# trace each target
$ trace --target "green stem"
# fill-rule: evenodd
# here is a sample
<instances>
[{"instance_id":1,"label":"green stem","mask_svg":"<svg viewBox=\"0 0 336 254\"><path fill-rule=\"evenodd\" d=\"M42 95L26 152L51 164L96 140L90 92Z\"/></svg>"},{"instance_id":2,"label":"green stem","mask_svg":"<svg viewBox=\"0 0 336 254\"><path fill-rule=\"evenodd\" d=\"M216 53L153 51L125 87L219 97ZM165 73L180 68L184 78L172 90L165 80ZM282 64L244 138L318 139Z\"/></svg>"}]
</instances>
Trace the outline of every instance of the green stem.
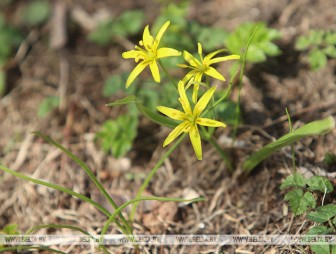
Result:
<instances>
[{"instance_id":1,"label":"green stem","mask_svg":"<svg viewBox=\"0 0 336 254\"><path fill-rule=\"evenodd\" d=\"M158 169L163 163L168 156L174 151L186 136L188 134L184 133L171 147L161 158L153 168L147 176L143 183L139 189L136 195L135 199L137 199L141 197L144 190L146 189L154 175L155 175ZM136 211L138 204L138 202L136 202L132 208L129 218L130 218L130 221L133 221L135 216Z\"/></svg>"},{"instance_id":2,"label":"green stem","mask_svg":"<svg viewBox=\"0 0 336 254\"><path fill-rule=\"evenodd\" d=\"M230 80L228 89L227 89L220 99L219 99L210 107L209 108L202 112L201 116L204 115L211 110L215 108L215 107L229 96L231 91L233 82L236 76L237 72L235 72L235 73L231 78L231 80Z\"/></svg>"},{"instance_id":3,"label":"green stem","mask_svg":"<svg viewBox=\"0 0 336 254\"><path fill-rule=\"evenodd\" d=\"M39 132L35 132L33 133L42 138L49 143L53 145L65 153L83 169L90 178L95 184L99 190L105 197L109 202L115 210L119 207L117 205L99 181L95 176L87 165L81 160L64 147L49 137ZM125 228L121 227L119 228L124 232L122 233L132 234L132 229L122 214L119 214L121 220Z\"/></svg>"},{"instance_id":4,"label":"green stem","mask_svg":"<svg viewBox=\"0 0 336 254\"><path fill-rule=\"evenodd\" d=\"M258 29L258 27L256 27L253 31L247 43L245 52L244 52L241 70L240 72L239 81L238 96L237 100L236 113L236 120L234 125L233 136L233 143L234 143L236 139L239 122L240 108L241 91L242 89L243 77L245 69L246 63L246 58L248 50L249 47L251 42L254 37L256 32Z\"/></svg>"},{"instance_id":5,"label":"green stem","mask_svg":"<svg viewBox=\"0 0 336 254\"><path fill-rule=\"evenodd\" d=\"M178 86L175 80L170 74L166 68L162 63L160 60L158 61L160 66L168 78L175 86L177 88Z\"/></svg>"},{"instance_id":6,"label":"green stem","mask_svg":"<svg viewBox=\"0 0 336 254\"><path fill-rule=\"evenodd\" d=\"M291 154L292 164L293 172L296 172L296 164L295 157L294 144L295 143L291 144ZM288 120L289 125L290 133L293 131L292 126L292 124L289 112L288 111L287 106L285 109Z\"/></svg>"}]
</instances>

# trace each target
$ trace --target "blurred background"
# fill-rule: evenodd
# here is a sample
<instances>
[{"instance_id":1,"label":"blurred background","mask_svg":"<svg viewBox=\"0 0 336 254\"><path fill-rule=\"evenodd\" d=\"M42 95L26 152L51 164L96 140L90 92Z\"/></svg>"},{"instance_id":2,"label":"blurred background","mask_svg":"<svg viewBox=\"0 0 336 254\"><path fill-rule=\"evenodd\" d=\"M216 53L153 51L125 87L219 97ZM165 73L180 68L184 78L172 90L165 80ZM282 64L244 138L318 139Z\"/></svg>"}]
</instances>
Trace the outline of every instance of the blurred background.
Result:
<instances>
[{"instance_id":1,"label":"blurred background","mask_svg":"<svg viewBox=\"0 0 336 254\"><path fill-rule=\"evenodd\" d=\"M236 116L237 86L233 89L232 96L218 107L216 115L230 126L239 118L241 123L238 134L241 147L230 147L231 127L216 132L221 147L230 151L234 160L236 172L240 172L241 161L256 149L289 132L285 108L289 109L295 127L331 115L335 116L336 72L336 5L334 0L288 0L279 1L257 0L246 1L238 0L177 1L161 0L66 0L62 1L32 0L0 0L0 163L14 170L70 188L108 206L85 174L65 155L32 134L31 131L41 131L61 143L86 162L115 199L120 203L130 200L146 175L163 153L162 142L169 132L168 128L161 128L139 115L133 105L109 108L105 104L134 93L152 110L158 105L177 106L174 86L153 83L150 72L144 71L126 92L125 79L136 64L131 60L121 59L122 52L133 49L142 37L143 28L148 24L154 36L164 21L170 20L171 24L162 40L162 45L197 53L197 42L201 42L205 54L223 48L228 50L226 54L242 54L253 29L258 26L258 31L251 44L243 81L241 114ZM228 172L224 162L211 146L204 144L204 160L198 163L189 142L185 142L166 162L152 182L147 194L172 197L205 196L208 203L180 207L172 203L158 204L154 202L145 202L136 220L136 230L140 233L222 233L231 234L268 233L279 234L286 231L290 220L278 186L289 173L290 159L286 151L268 162L254 175L243 182ZM23 232L33 226L43 223L67 223L81 226L91 233L99 233L105 219L103 215L68 195L29 183L0 172L0 230L10 223L17 232ZM298 144L296 150L299 166L308 169L320 167L330 171L336 170L334 162L325 165L326 154L336 155L335 131L325 136L306 139ZM175 65L183 62L183 58L163 61L177 80L184 75ZM240 63L222 63L217 66L228 81ZM221 247L229 254L239 249L258 253L259 246L235 247ZM190 248L196 253L214 250L201 246ZM269 247L270 253L282 253L284 246ZM303 221L298 221L291 229L294 234ZM61 233L60 229L40 231L42 233ZM217 83L219 90L225 91L227 84ZM82 253L84 246L73 252ZM163 75L163 82L171 82Z\"/></svg>"}]
</instances>

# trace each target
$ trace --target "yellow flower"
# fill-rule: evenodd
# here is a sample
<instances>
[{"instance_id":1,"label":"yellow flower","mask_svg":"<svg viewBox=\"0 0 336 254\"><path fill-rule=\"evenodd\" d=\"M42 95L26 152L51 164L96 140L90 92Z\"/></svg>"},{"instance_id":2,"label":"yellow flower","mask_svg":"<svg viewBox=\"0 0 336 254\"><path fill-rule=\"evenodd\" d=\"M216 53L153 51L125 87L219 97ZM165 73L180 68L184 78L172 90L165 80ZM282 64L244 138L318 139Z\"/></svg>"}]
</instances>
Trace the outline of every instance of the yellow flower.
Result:
<instances>
[{"instance_id":1,"label":"yellow flower","mask_svg":"<svg viewBox=\"0 0 336 254\"><path fill-rule=\"evenodd\" d=\"M168 20L160 29L155 39L151 35L149 31L149 26L147 25L144 30L143 39L139 42L140 46L135 45L135 50L131 50L123 53L122 56L124 58L135 58L135 62L141 61L134 69L129 76L126 82L126 88L128 88L137 76L149 65L151 72L153 77L156 82L160 82L160 75L157 63L156 62L157 59L173 56L178 56L182 53L172 48L158 48L161 39L164 33L168 27L170 23Z\"/></svg>"},{"instance_id":2,"label":"yellow flower","mask_svg":"<svg viewBox=\"0 0 336 254\"><path fill-rule=\"evenodd\" d=\"M204 110L212 96L215 91L216 87L213 87L206 92L204 94L196 104L192 112L189 101L186 94L184 84L181 80L178 85L178 91L180 96L179 100L183 108L184 112L174 109L162 106L158 106L157 110L164 114L173 119L182 121L168 136L163 143L163 147L169 144L181 134L184 132L188 132L195 153L198 160L202 160L202 155L201 140L200 135L198 129L198 125L208 126L213 127L226 127L225 124L215 120L200 117L203 110Z\"/></svg>"},{"instance_id":3,"label":"yellow flower","mask_svg":"<svg viewBox=\"0 0 336 254\"><path fill-rule=\"evenodd\" d=\"M203 58L202 51L202 45L198 42L198 53L200 57L200 60L196 58L186 51L185 50L183 54L184 58L190 65L182 64L177 65L183 68L191 68L192 70L188 73L186 75L183 80L184 83L187 83L187 88L189 88L191 84L194 84L194 88L192 98L193 102L196 103L199 86L200 81L201 82L203 75L207 75L220 80L225 81L224 76L218 72L215 68L211 67L211 65L217 63L229 60L238 59L241 57L238 55L232 55L221 57L213 58L218 54L225 51L225 49L218 50L211 53L207 55Z\"/></svg>"}]
</instances>

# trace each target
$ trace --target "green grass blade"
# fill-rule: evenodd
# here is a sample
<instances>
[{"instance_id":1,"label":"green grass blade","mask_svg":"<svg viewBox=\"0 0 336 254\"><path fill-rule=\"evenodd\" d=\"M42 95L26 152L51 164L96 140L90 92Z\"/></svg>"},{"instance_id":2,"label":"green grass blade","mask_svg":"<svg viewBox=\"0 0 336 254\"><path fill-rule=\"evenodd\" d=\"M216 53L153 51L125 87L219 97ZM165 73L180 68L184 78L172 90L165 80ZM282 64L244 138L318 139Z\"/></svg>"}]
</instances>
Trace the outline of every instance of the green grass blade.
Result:
<instances>
[{"instance_id":1,"label":"green grass blade","mask_svg":"<svg viewBox=\"0 0 336 254\"><path fill-rule=\"evenodd\" d=\"M79 193L75 192L71 190L55 184L44 181L29 177L25 175L0 165L0 170L1 170L14 176L27 181L33 182L33 183L41 185L52 188L71 195L91 204L106 215L108 217L110 217L111 213L100 205L89 198Z\"/></svg>"},{"instance_id":2,"label":"green grass blade","mask_svg":"<svg viewBox=\"0 0 336 254\"><path fill-rule=\"evenodd\" d=\"M47 229L51 228L55 228L59 229L64 228L71 229L75 231L77 231L85 235L91 236L90 233L89 233L81 228L75 226L64 224L46 224L44 225L38 225L31 228L25 233L25 235L29 235L32 234L40 229L42 229L47 228Z\"/></svg>"},{"instance_id":3,"label":"green grass blade","mask_svg":"<svg viewBox=\"0 0 336 254\"><path fill-rule=\"evenodd\" d=\"M131 103L135 103L138 110L141 113L150 120L160 125L166 126L171 128L175 128L177 126L177 122L161 115L153 111L145 106L139 101L135 95L130 95L124 98L108 104L105 106L110 106L123 105Z\"/></svg>"},{"instance_id":4,"label":"green grass blade","mask_svg":"<svg viewBox=\"0 0 336 254\"><path fill-rule=\"evenodd\" d=\"M157 113L146 107L142 104L140 103L136 103L137 109L145 116L152 121L160 125L167 126L165 127L175 128L178 124L177 122L167 117L165 117Z\"/></svg>"},{"instance_id":5,"label":"green grass blade","mask_svg":"<svg viewBox=\"0 0 336 254\"><path fill-rule=\"evenodd\" d=\"M153 196L144 196L142 197L138 197L127 202L122 205L116 210L114 212L106 222L101 232L102 236L103 235L106 233L109 226L115 219L116 215L121 212L124 208L133 203L137 203L140 201L150 200L154 200L164 202L196 202L203 201L207 200L203 197L196 198L192 199L174 198L170 198Z\"/></svg>"},{"instance_id":6,"label":"green grass blade","mask_svg":"<svg viewBox=\"0 0 336 254\"><path fill-rule=\"evenodd\" d=\"M325 134L332 130L335 126L335 122L332 116L329 117L322 120L319 120L306 124L298 129L291 132L283 136L274 142L265 146L255 153L248 158L245 162L243 166L244 171L249 172L255 167L262 161L278 150L295 142L296 142L305 137L316 135L320 135Z\"/></svg>"},{"instance_id":7,"label":"green grass blade","mask_svg":"<svg viewBox=\"0 0 336 254\"><path fill-rule=\"evenodd\" d=\"M46 225L41 225L35 226L28 230L25 234L25 235L29 235L39 230L39 229L48 228L55 228L59 229L61 228L65 228L80 232L81 233L90 237L92 238L90 239L96 239L90 233L86 231L81 228L75 226L64 224L44 224ZM100 248L102 248L105 253L108 253L108 251L105 246L101 245Z\"/></svg>"},{"instance_id":8,"label":"green grass blade","mask_svg":"<svg viewBox=\"0 0 336 254\"><path fill-rule=\"evenodd\" d=\"M173 144L165 153L160 159L147 176L137 192L136 197L135 199L139 198L143 195L142 194L149 184L151 180L156 173L157 171L164 162L170 155L179 145L184 139L187 135L187 133L184 133L177 141L173 143ZM138 205L139 204L135 203L131 210L129 217L130 221L133 221L135 216L136 210Z\"/></svg>"},{"instance_id":9,"label":"green grass blade","mask_svg":"<svg viewBox=\"0 0 336 254\"><path fill-rule=\"evenodd\" d=\"M233 132L233 142L234 144L237 134L237 133L239 122L240 108L241 92L243 84L243 78L245 71L247 55L250 45L258 29L258 26L256 26L253 31L246 45L245 50L243 56L240 74L239 76L238 95L236 109L236 115L237 117L234 125Z\"/></svg>"},{"instance_id":10,"label":"green grass blade","mask_svg":"<svg viewBox=\"0 0 336 254\"><path fill-rule=\"evenodd\" d=\"M38 250L44 250L49 252L47 253L53 253L68 254L65 252L63 252L56 249L51 248L44 246L18 246L16 247L0 247L0 252L11 251L17 251L19 247L21 251L22 250L33 250L31 249Z\"/></svg>"},{"instance_id":11,"label":"green grass blade","mask_svg":"<svg viewBox=\"0 0 336 254\"><path fill-rule=\"evenodd\" d=\"M92 172L90 168L80 159L60 144L55 141L48 136L43 134L39 132L34 132L34 135L35 134L43 139L50 144L53 145L62 151L66 154L83 169L90 178L95 184L99 190L104 196L112 206L115 210L119 207L117 205L111 197L107 192L103 186ZM124 218L122 214L120 214L120 218L122 221L125 227L127 232L123 232L125 233L132 234L132 229L129 225L125 218ZM125 231L124 230L123 228L119 226L121 230Z\"/></svg>"},{"instance_id":12,"label":"green grass blade","mask_svg":"<svg viewBox=\"0 0 336 254\"><path fill-rule=\"evenodd\" d=\"M106 104L106 106L110 106L125 105L131 103L133 103L138 102L137 97L134 95L130 95L122 99L115 101L111 103Z\"/></svg>"}]
</instances>

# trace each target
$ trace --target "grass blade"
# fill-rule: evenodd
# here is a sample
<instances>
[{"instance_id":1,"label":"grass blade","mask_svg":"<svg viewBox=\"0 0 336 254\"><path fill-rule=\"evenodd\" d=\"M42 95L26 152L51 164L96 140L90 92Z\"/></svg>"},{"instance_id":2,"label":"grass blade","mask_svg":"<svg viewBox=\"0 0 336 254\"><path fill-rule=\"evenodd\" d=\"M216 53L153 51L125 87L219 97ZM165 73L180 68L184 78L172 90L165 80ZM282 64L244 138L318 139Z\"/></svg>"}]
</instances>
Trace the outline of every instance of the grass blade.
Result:
<instances>
[{"instance_id":1,"label":"grass blade","mask_svg":"<svg viewBox=\"0 0 336 254\"><path fill-rule=\"evenodd\" d=\"M150 200L154 200L164 202L194 202L203 201L207 200L203 197L196 198L192 199L174 198L169 198L153 196L144 196L142 197L138 197L127 202L120 206L110 217L105 223L105 224L101 232L102 236L103 235L106 233L109 226L115 219L116 215L121 212L124 208L133 203L137 203L140 201Z\"/></svg>"},{"instance_id":2,"label":"grass blade","mask_svg":"<svg viewBox=\"0 0 336 254\"><path fill-rule=\"evenodd\" d=\"M283 136L274 142L265 146L255 153L248 158L245 162L242 169L248 173L254 168L262 161L278 150L284 147L292 144L296 142L305 137L325 134L332 130L335 126L335 122L331 116L322 120L319 120L306 124L298 129L291 132Z\"/></svg>"},{"instance_id":3,"label":"grass blade","mask_svg":"<svg viewBox=\"0 0 336 254\"><path fill-rule=\"evenodd\" d=\"M71 190L55 184L44 181L29 177L25 175L0 165L0 170L1 170L14 176L24 180L32 182L36 184L41 185L55 189L71 195L80 199L85 202L87 202L91 204L106 215L108 217L112 214L108 211L97 203L89 198L79 193L75 192Z\"/></svg>"},{"instance_id":4,"label":"grass blade","mask_svg":"<svg viewBox=\"0 0 336 254\"><path fill-rule=\"evenodd\" d=\"M66 154L84 170L90 178L95 184L99 190L109 202L115 210L119 207L117 205L111 197L107 192L103 186L92 172L90 168L80 159L60 144L55 141L48 136L43 134L39 132L34 132L34 135L35 134L43 139L50 144L53 145L62 151ZM127 231L123 233L127 233L132 234L132 229L129 225L125 218L124 218L122 214L119 214L120 218L124 225L126 230ZM121 230L125 231L124 230L123 228L119 226Z\"/></svg>"}]
</instances>

